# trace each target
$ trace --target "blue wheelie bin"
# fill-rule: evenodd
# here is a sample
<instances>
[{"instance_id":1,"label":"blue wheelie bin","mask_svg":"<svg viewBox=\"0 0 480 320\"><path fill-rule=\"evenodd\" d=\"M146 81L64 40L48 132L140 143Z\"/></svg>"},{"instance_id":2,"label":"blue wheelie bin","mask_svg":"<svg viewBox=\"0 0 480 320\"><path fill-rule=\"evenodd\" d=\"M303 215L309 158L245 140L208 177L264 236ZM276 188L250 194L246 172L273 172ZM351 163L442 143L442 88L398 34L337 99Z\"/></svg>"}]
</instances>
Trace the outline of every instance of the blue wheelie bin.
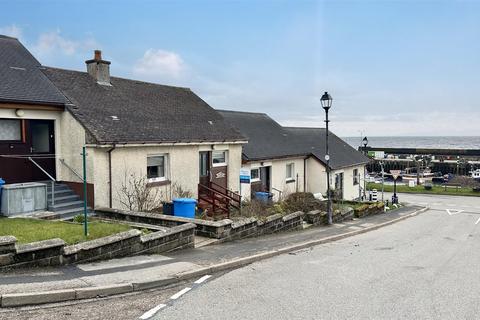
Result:
<instances>
[{"instance_id":1,"label":"blue wheelie bin","mask_svg":"<svg viewBox=\"0 0 480 320\"><path fill-rule=\"evenodd\" d=\"M195 216L195 210L197 201L195 199L187 198L175 198L177 199L173 199L173 212L174 216L177 216L189 218L194 218Z\"/></svg>"}]
</instances>

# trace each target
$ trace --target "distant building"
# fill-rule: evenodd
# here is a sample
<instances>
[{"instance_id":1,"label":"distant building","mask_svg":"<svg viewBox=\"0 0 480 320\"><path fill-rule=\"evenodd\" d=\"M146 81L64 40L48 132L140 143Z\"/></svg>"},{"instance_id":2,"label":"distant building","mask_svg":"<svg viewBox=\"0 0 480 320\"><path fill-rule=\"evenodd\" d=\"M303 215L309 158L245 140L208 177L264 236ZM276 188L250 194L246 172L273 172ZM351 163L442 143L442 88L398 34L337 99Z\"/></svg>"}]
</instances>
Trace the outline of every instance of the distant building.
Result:
<instances>
[{"instance_id":1,"label":"distant building","mask_svg":"<svg viewBox=\"0 0 480 320\"><path fill-rule=\"evenodd\" d=\"M307 128L283 127L267 115L263 113L256 113L219 110L227 122L239 130L248 140L248 144L244 145L242 150L243 168L251 171L251 183L242 184L242 198L250 198L256 191L265 191L270 192L278 199L294 192L303 192L320 193L325 197L327 186L325 152L325 138L326 130L322 128ZM370 160L331 132L329 132L329 146L331 177L331 186L338 192L339 196L347 200L359 199L360 191L360 176L363 176L365 166Z\"/></svg>"}]
</instances>

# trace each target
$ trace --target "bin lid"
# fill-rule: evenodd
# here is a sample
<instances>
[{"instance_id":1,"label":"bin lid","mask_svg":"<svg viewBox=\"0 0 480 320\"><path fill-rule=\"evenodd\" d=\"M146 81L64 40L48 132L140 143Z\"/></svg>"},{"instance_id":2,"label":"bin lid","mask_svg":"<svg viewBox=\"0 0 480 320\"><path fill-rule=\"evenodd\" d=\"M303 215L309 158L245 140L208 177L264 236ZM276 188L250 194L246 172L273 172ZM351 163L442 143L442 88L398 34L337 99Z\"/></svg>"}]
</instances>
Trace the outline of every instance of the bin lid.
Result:
<instances>
[{"instance_id":1,"label":"bin lid","mask_svg":"<svg viewBox=\"0 0 480 320\"><path fill-rule=\"evenodd\" d=\"M1 177L0 180L0 185L6 184L5 183L5 179L4 181Z\"/></svg>"},{"instance_id":2,"label":"bin lid","mask_svg":"<svg viewBox=\"0 0 480 320\"><path fill-rule=\"evenodd\" d=\"M255 192L256 195L267 196L271 193L268 192Z\"/></svg>"},{"instance_id":3,"label":"bin lid","mask_svg":"<svg viewBox=\"0 0 480 320\"><path fill-rule=\"evenodd\" d=\"M173 199L173 202L184 203L196 203L197 201L196 199L190 198L177 198Z\"/></svg>"}]
</instances>

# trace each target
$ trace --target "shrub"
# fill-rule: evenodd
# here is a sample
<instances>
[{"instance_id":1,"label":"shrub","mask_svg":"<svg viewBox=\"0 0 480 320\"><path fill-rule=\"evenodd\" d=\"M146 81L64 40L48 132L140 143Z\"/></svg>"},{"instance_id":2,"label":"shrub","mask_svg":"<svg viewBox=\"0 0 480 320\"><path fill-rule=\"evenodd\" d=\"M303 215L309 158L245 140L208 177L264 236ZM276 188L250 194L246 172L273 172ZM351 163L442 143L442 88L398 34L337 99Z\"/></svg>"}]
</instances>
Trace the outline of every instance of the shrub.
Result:
<instances>
[{"instance_id":1,"label":"shrub","mask_svg":"<svg viewBox=\"0 0 480 320\"><path fill-rule=\"evenodd\" d=\"M432 190L432 184L428 183L424 185L424 189L427 190Z\"/></svg>"},{"instance_id":2,"label":"shrub","mask_svg":"<svg viewBox=\"0 0 480 320\"><path fill-rule=\"evenodd\" d=\"M84 223L85 220L84 215L85 214L77 214L75 217L74 215L73 222L78 223ZM87 218L87 221L89 221L91 220Z\"/></svg>"},{"instance_id":3,"label":"shrub","mask_svg":"<svg viewBox=\"0 0 480 320\"><path fill-rule=\"evenodd\" d=\"M288 212L294 212L298 211L307 212L314 210L321 210L326 211L326 204L319 200L314 197L312 193L304 192L296 192L298 193L293 193L289 195L283 204L283 208Z\"/></svg>"}]
</instances>

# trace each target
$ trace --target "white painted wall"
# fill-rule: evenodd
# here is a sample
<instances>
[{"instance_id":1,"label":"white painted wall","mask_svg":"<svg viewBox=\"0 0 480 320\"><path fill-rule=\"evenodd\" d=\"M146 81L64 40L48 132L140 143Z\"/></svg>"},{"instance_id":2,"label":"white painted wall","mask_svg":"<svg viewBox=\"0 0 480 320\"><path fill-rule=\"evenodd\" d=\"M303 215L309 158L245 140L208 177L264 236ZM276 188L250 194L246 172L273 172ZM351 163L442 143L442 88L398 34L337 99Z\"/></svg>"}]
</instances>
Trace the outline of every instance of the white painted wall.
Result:
<instances>
[{"instance_id":1,"label":"white painted wall","mask_svg":"<svg viewBox=\"0 0 480 320\"><path fill-rule=\"evenodd\" d=\"M302 193L304 190L304 157L300 158L278 159L277 160L258 162L251 162L242 166L248 169L271 166L271 183L270 187L274 197L273 201L277 201L297 191ZM292 162L294 165L294 175L295 179L291 182L287 182L286 175L287 175L286 166ZM250 200L251 190L250 184L242 184L242 198L245 200ZM280 198L280 193L273 189L274 188L280 190L282 194Z\"/></svg>"},{"instance_id":2,"label":"white painted wall","mask_svg":"<svg viewBox=\"0 0 480 320\"><path fill-rule=\"evenodd\" d=\"M154 187L161 193L162 199L169 200L175 196L173 190L174 185L180 185L182 189L190 191L197 198L199 175L199 151L212 150L210 145L178 145L176 146L117 147L112 153L112 195L113 201L112 206L115 208L125 208L121 203L121 187L128 184L128 176L132 174L138 177L146 177L147 161L147 156L165 154L168 156L167 175L171 183L163 186ZM96 148L93 165L95 176L94 180L95 186L95 204L97 207L109 205L108 165L108 159L107 148ZM241 161L241 145L231 144L215 145L215 150L228 150L228 185L230 190L235 191L239 191L239 173Z\"/></svg>"}]
</instances>

